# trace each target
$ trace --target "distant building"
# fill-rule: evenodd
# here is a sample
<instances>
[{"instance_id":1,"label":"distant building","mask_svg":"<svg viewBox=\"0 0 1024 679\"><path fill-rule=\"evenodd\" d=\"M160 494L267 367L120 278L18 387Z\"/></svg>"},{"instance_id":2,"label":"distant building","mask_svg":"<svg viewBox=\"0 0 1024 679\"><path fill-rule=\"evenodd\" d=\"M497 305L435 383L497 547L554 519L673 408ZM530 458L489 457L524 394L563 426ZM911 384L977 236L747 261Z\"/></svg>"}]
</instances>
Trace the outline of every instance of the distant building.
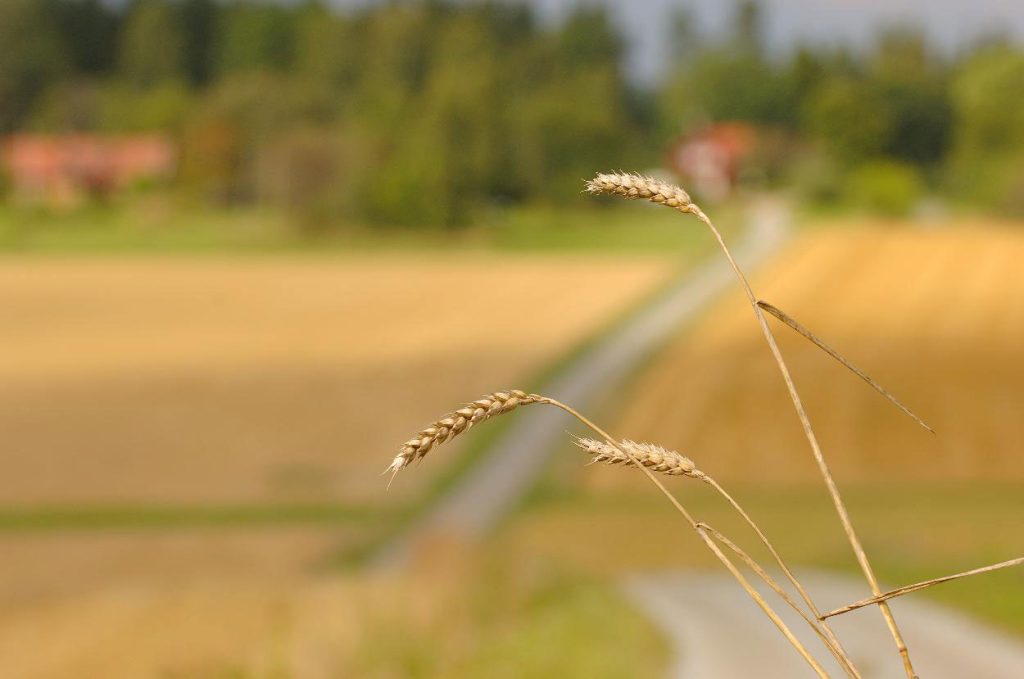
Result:
<instances>
[{"instance_id":1,"label":"distant building","mask_svg":"<svg viewBox=\"0 0 1024 679\"><path fill-rule=\"evenodd\" d=\"M168 138L156 135L122 136L69 135L14 135L3 144L2 163L14 196L20 200L57 205L73 204L88 196L104 196L143 182L168 180L173 174L176 166L176 151Z\"/></svg>"},{"instance_id":2,"label":"distant building","mask_svg":"<svg viewBox=\"0 0 1024 679\"><path fill-rule=\"evenodd\" d=\"M743 163L753 151L756 138L755 128L743 123L717 123L705 127L693 133L679 137L670 146L668 153L668 166L699 194L713 200L724 198L734 189L739 179Z\"/></svg>"}]
</instances>

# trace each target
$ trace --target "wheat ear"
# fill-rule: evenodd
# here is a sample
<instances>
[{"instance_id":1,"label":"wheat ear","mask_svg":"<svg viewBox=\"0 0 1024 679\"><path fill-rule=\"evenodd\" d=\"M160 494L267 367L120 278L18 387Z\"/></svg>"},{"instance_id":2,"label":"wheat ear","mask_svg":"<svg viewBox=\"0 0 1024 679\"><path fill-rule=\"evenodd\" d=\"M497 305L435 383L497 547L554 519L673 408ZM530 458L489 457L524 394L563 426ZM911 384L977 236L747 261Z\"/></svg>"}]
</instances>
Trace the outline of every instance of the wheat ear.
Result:
<instances>
[{"instance_id":1,"label":"wheat ear","mask_svg":"<svg viewBox=\"0 0 1024 679\"><path fill-rule=\"evenodd\" d=\"M575 437L575 444L593 457L593 462L611 465L629 464L634 460L652 471L668 475L682 475L701 479L705 475L696 469L694 462L677 452L649 443L640 443L629 440L620 440L617 447L604 442L592 439Z\"/></svg>"},{"instance_id":2,"label":"wheat ear","mask_svg":"<svg viewBox=\"0 0 1024 679\"><path fill-rule=\"evenodd\" d=\"M600 174L586 183L586 190L594 195L603 193L616 195L629 199L645 200L676 209L682 212L690 212L694 206L687 192L677 186L649 177L636 174L611 173Z\"/></svg>"},{"instance_id":3,"label":"wheat ear","mask_svg":"<svg viewBox=\"0 0 1024 679\"><path fill-rule=\"evenodd\" d=\"M628 198L645 198L659 204L666 204L666 193L677 197L677 205L669 205L684 213L692 214L705 224L716 240L745 293L783 379L821 475L830 495L851 548L872 592L877 597L883 593L861 542L854 528L847 509L820 446L790 372L768 322L748 281L712 220L696 205L682 189L648 178L632 174L598 174L585 185L590 193L616 195ZM878 605L899 653L908 679L917 679L906 644L888 605L882 600ZM679 197L685 197L684 205Z\"/></svg>"},{"instance_id":4,"label":"wheat ear","mask_svg":"<svg viewBox=\"0 0 1024 679\"><path fill-rule=\"evenodd\" d=\"M498 391L484 396L446 415L421 431L414 437L403 444L385 473L389 471L396 473L405 468L414 461L419 460L435 447L448 441L471 428L475 424L511 411L520 406L537 402L538 397L519 390Z\"/></svg>"}]
</instances>

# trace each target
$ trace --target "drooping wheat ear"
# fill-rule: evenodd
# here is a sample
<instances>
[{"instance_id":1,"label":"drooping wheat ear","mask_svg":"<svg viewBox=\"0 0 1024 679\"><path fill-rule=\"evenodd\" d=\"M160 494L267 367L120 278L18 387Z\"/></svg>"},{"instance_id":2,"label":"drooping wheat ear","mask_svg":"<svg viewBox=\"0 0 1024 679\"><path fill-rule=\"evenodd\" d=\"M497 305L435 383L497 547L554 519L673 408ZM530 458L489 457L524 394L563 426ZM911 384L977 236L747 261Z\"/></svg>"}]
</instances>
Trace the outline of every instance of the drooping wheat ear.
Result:
<instances>
[{"instance_id":1,"label":"drooping wheat ear","mask_svg":"<svg viewBox=\"0 0 1024 679\"><path fill-rule=\"evenodd\" d=\"M638 462L650 470L668 475L681 475L700 478L705 475L697 470L693 461L679 453L654 444L624 440L620 441L617 448L603 441L587 438L575 438L575 444L594 457L592 462L612 465L621 464L631 464L630 455Z\"/></svg>"},{"instance_id":2,"label":"drooping wheat ear","mask_svg":"<svg viewBox=\"0 0 1024 679\"><path fill-rule=\"evenodd\" d=\"M659 204L674 208L684 213L692 211L695 207L686 191L676 186L650 177L646 177L638 174L611 173L607 174L599 174L593 179L586 182L586 191L595 194L608 194L617 195L629 199L646 200Z\"/></svg>"},{"instance_id":3,"label":"drooping wheat ear","mask_svg":"<svg viewBox=\"0 0 1024 679\"><path fill-rule=\"evenodd\" d=\"M386 471L396 472L402 470L414 461L424 457L432 448L445 442L470 429L474 424L508 412L520 406L538 402L539 396L518 390L510 390L486 395L448 414L421 431L414 437L402 445L400 451Z\"/></svg>"}]
</instances>

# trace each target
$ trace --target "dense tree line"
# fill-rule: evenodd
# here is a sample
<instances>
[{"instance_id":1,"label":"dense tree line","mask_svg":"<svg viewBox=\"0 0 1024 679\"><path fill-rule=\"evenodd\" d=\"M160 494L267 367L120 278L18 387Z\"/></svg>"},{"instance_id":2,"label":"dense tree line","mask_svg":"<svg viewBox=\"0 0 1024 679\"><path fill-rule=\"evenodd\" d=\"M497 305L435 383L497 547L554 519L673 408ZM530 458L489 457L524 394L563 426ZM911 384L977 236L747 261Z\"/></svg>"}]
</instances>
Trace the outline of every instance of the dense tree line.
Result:
<instances>
[{"instance_id":1,"label":"dense tree line","mask_svg":"<svg viewBox=\"0 0 1024 679\"><path fill-rule=\"evenodd\" d=\"M597 168L654 165L670 137L716 119L746 121L765 131L756 166L762 181L798 181L822 199L873 181L914 190L929 184L1005 209L1024 209L1024 54L1007 43L991 42L954 59L939 57L921 36L907 31L885 33L868 53L804 48L781 57L764 50L757 4L740 2L731 33L709 41L682 13L675 23L673 65L658 92L637 91L622 74L623 45L605 10L580 8L557 27L542 26L527 7L509 3L394 2L342 14L317 1L288 4L247 0L133 0L115 7L99 0L3 0L0 14L0 135L18 131L164 131L181 143L179 187L217 201L266 203L292 209L314 224L339 214L382 224L420 223L458 225L487 205L558 199L578 190L579 180Z\"/></svg>"}]
</instances>

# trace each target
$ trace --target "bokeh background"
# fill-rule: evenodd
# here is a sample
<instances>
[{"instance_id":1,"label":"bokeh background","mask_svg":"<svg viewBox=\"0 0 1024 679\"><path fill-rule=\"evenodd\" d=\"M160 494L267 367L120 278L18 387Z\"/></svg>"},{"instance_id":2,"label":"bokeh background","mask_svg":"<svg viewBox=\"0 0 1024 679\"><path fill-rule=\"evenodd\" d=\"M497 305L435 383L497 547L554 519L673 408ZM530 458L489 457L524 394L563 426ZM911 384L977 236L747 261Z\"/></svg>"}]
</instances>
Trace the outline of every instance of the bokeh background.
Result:
<instances>
[{"instance_id":1,"label":"bokeh background","mask_svg":"<svg viewBox=\"0 0 1024 679\"><path fill-rule=\"evenodd\" d=\"M780 338L869 553L884 581L899 584L1018 556L1024 551L1024 360L1024 7L996 0L871 2L262 2L239 0L1 0L0 22L0 675L7 677L658 677L669 661L668 642L620 591L622 576L654 568L712 568L698 543L636 473L590 466L565 446L503 521L480 543L434 542L400 572L370 569L373 556L487 455L501 422L447 445L386 489L381 472L403 439L465 400L508 386L535 388L717 252L699 224L671 212L582 196L582 180L601 170L634 168L682 183L738 242L766 204L783 214L789 240L752 277L758 291L824 337L928 420L939 433L929 436L823 354L780 328ZM757 326L739 293L725 294L686 323L590 413L617 434L678 448L733 488L797 565L853 573L856 569ZM1024 573L1007 571L922 594L1015 635L1024 635ZM741 530L715 499L681 484L688 502L718 527Z\"/></svg>"}]
</instances>

